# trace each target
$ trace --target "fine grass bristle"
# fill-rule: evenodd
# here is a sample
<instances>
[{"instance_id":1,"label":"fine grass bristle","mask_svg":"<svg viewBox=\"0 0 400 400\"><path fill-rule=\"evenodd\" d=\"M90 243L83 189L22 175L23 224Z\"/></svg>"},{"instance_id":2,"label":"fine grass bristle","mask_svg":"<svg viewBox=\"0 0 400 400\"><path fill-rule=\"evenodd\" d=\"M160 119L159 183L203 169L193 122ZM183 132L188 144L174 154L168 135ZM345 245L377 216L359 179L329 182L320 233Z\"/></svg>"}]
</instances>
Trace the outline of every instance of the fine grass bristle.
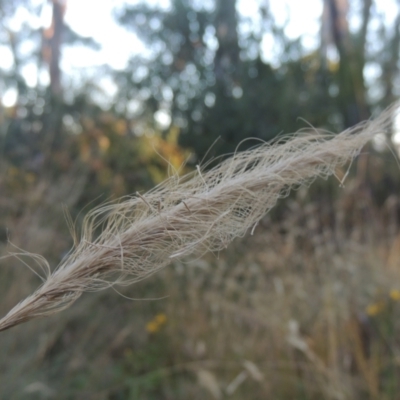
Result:
<instances>
[{"instance_id":1,"label":"fine grass bristle","mask_svg":"<svg viewBox=\"0 0 400 400\"><path fill-rule=\"evenodd\" d=\"M127 285L144 278L167 265L173 260L195 253L222 250L235 238L242 236L254 228L260 219L275 205L279 198L287 196L290 190L301 185L308 185L317 177L325 178L334 173L336 168L353 159L373 136L389 129L398 113L398 105L388 108L378 119L360 124L337 135L306 133L234 155L211 170L204 172L199 168L195 171L183 177L174 176L145 194L122 199L120 203L102 206L89 213L85 220L80 241L71 253L52 273L47 275L42 285L31 295L14 307L0 322L0 331L7 329L36 317L47 316L69 307L83 292L103 289L115 285ZM45 260L37 259L42 265L46 266Z\"/></svg>"}]
</instances>

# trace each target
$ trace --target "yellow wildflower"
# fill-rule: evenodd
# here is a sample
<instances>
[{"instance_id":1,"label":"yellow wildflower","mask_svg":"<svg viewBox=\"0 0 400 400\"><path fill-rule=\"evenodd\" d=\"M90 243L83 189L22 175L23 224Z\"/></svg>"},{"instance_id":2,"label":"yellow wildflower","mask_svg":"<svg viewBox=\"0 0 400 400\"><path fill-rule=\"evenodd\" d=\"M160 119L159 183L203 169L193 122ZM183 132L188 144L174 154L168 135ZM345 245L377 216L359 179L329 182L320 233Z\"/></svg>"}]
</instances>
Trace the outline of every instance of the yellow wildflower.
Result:
<instances>
[{"instance_id":1,"label":"yellow wildflower","mask_svg":"<svg viewBox=\"0 0 400 400\"><path fill-rule=\"evenodd\" d=\"M166 323L167 319L166 315L162 313L156 315L155 320L159 325L162 325Z\"/></svg>"},{"instance_id":2,"label":"yellow wildflower","mask_svg":"<svg viewBox=\"0 0 400 400\"><path fill-rule=\"evenodd\" d=\"M382 301L379 302L370 304L366 309L366 313L370 316L375 316L382 312L383 311L385 307L385 303Z\"/></svg>"},{"instance_id":3,"label":"yellow wildflower","mask_svg":"<svg viewBox=\"0 0 400 400\"><path fill-rule=\"evenodd\" d=\"M166 315L162 313L158 314L151 320L151 321L146 324L146 331L149 333L153 333L151 334L158 332L165 323L166 323L167 319Z\"/></svg>"},{"instance_id":4,"label":"yellow wildflower","mask_svg":"<svg viewBox=\"0 0 400 400\"><path fill-rule=\"evenodd\" d=\"M147 332L150 333L155 333L159 330L159 326L155 321L151 321L147 323L146 328Z\"/></svg>"},{"instance_id":5,"label":"yellow wildflower","mask_svg":"<svg viewBox=\"0 0 400 400\"><path fill-rule=\"evenodd\" d=\"M400 291L395 289L393 289L392 291L391 289L389 296L390 294L390 298L394 301L400 301Z\"/></svg>"}]
</instances>

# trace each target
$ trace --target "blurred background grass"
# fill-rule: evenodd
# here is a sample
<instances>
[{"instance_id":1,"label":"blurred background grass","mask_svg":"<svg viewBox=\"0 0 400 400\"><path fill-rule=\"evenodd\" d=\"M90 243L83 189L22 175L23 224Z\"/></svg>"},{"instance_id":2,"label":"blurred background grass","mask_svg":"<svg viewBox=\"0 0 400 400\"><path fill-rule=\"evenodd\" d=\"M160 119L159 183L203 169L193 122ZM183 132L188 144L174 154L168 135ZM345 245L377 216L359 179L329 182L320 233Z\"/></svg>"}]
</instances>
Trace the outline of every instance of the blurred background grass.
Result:
<instances>
[{"instance_id":1,"label":"blurred background grass","mask_svg":"<svg viewBox=\"0 0 400 400\"><path fill-rule=\"evenodd\" d=\"M266 140L310 125L327 130L340 131L378 112L399 97L400 4L393 0L312 0L304 10L296 2L221 0L203 2L182 0L137 2L79 1L66 0L0 2L0 257L20 249L44 255L54 268L73 245L64 214L66 207L78 229L86 212L100 203L150 188L174 172L185 173L197 164L233 151L244 138ZM259 223L254 235L236 241L227 251L176 264L129 288L84 295L71 308L51 318L31 322L0 334L0 398L9 399L251 399L399 399L400 371L399 168L397 163L398 121L393 121L392 131L380 133L351 169L343 188L336 179L315 182L310 189L294 192ZM1 316L37 287L41 281L23 265L33 261L23 256L0 259ZM240 151L258 142L249 139L240 146ZM337 171L338 178L344 176L346 169Z\"/></svg>"}]
</instances>

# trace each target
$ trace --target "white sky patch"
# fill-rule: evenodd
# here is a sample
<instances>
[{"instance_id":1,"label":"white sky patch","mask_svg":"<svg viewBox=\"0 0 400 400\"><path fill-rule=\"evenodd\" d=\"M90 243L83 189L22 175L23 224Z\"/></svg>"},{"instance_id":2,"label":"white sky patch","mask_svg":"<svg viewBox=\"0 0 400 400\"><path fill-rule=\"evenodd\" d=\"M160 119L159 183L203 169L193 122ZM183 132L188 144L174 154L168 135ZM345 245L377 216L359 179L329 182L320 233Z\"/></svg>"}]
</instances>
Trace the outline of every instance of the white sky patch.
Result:
<instances>
[{"instance_id":1,"label":"white sky patch","mask_svg":"<svg viewBox=\"0 0 400 400\"><path fill-rule=\"evenodd\" d=\"M321 0L307 0L307 4L305 7L305 2L297 0L276 0L270 2L270 7L273 14L278 25L282 26L286 25L285 33L289 39L296 39L301 36L305 37L309 36L308 42L314 38L317 39L311 43L314 48L318 45L319 39L320 21L323 5Z\"/></svg>"},{"instance_id":2,"label":"white sky patch","mask_svg":"<svg viewBox=\"0 0 400 400\"><path fill-rule=\"evenodd\" d=\"M237 4L237 10L241 15L241 16L249 18L256 18L258 14L259 6L259 1L255 0L239 0Z\"/></svg>"},{"instance_id":3,"label":"white sky patch","mask_svg":"<svg viewBox=\"0 0 400 400\"><path fill-rule=\"evenodd\" d=\"M113 97L114 96L117 94L118 88L114 82L110 77L102 77L99 82L99 86L104 89L107 94Z\"/></svg>"},{"instance_id":4,"label":"white sky patch","mask_svg":"<svg viewBox=\"0 0 400 400\"><path fill-rule=\"evenodd\" d=\"M155 112L154 117L157 123L161 129L165 129L169 127L171 123L171 117L169 113L165 110L162 110L162 109Z\"/></svg>"},{"instance_id":5,"label":"white sky patch","mask_svg":"<svg viewBox=\"0 0 400 400\"><path fill-rule=\"evenodd\" d=\"M169 9L171 5L171 0L144 0L145 3L151 7L157 7L162 9L165 10ZM118 4L135 5L139 3L143 2L143 0L113 0L111 1L115 3L113 4ZM193 5L196 5L196 2L200 2L195 0ZM200 1L201 3L204 1ZM204 2L207 3L207 1Z\"/></svg>"},{"instance_id":6,"label":"white sky patch","mask_svg":"<svg viewBox=\"0 0 400 400\"><path fill-rule=\"evenodd\" d=\"M40 20L40 26L46 28L50 26L52 21L52 7L49 1L48 3L44 4L41 11Z\"/></svg>"},{"instance_id":7,"label":"white sky patch","mask_svg":"<svg viewBox=\"0 0 400 400\"><path fill-rule=\"evenodd\" d=\"M96 51L85 46L81 45L77 45L72 47L70 46L63 48L63 55L61 63L61 66L64 71L73 72L73 70L78 69L84 68L97 67L105 64L105 59L104 53Z\"/></svg>"},{"instance_id":8,"label":"white sky patch","mask_svg":"<svg viewBox=\"0 0 400 400\"><path fill-rule=\"evenodd\" d=\"M115 100L115 96L117 92L117 87L111 78L107 76L104 76L96 81L96 87L93 87L89 92L89 94L94 101L101 106L106 108L110 107Z\"/></svg>"},{"instance_id":9,"label":"white sky patch","mask_svg":"<svg viewBox=\"0 0 400 400\"><path fill-rule=\"evenodd\" d=\"M89 0L68 0L65 22L77 33L82 36L92 38L101 45L101 51L96 51L85 48L71 47L64 55L64 68L69 69L76 67L100 65L108 64L115 69L124 69L130 57L134 54L138 54L145 51L145 47L135 34L128 31L116 23L113 16L113 9L117 6L121 4L121 1Z\"/></svg>"},{"instance_id":10,"label":"white sky patch","mask_svg":"<svg viewBox=\"0 0 400 400\"><path fill-rule=\"evenodd\" d=\"M368 81L376 81L382 74L382 69L381 65L377 62L367 62L364 67L364 72L363 70L364 78Z\"/></svg>"},{"instance_id":11,"label":"white sky patch","mask_svg":"<svg viewBox=\"0 0 400 400\"><path fill-rule=\"evenodd\" d=\"M377 12L383 16L385 21L385 26L386 24L390 25L394 24L395 21L397 17L399 9L398 2L397 0L380 0L374 2L373 5L377 11Z\"/></svg>"},{"instance_id":12,"label":"white sky patch","mask_svg":"<svg viewBox=\"0 0 400 400\"><path fill-rule=\"evenodd\" d=\"M49 85L50 83L50 77L49 73L46 69L42 69L39 71L38 78L40 85L41 85L45 87Z\"/></svg>"},{"instance_id":13,"label":"white sky patch","mask_svg":"<svg viewBox=\"0 0 400 400\"><path fill-rule=\"evenodd\" d=\"M263 61L268 62L274 67L278 67L280 63L279 57L281 50L281 46L276 42L274 37L272 33L268 32L269 33L264 34L260 44L262 51L261 57Z\"/></svg>"},{"instance_id":14,"label":"white sky patch","mask_svg":"<svg viewBox=\"0 0 400 400\"><path fill-rule=\"evenodd\" d=\"M0 46L0 68L5 70L9 70L13 67L14 63L14 59L11 51L9 47L5 46L1 45L3 46Z\"/></svg>"},{"instance_id":15,"label":"white sky patch","mask_svg":"<svg viewBox=\"0 0 400 400\"><path fill-rule=\"evenodd\" d=\"M394 126L393 128L394 132L392 138L393 142L398 146L400 146L400 117L399 113L396 113L396 116L394 122ZM399 106L400 108L400 105Z\"/></svg>"},{"instance_id":16,"label":"white sky patch","mask_svg":"<svg viewBox=\"0 0 400 400\"><path fill-rule=\"evenodd\" d=\"M38 70L37 66L33 63L29 63L24 66L21 70L21 72L25 80L27 85L32 88L36 87L38 83Z\"/></svg>"},{"instance_id":17,"label":"white sky patch","mask_svg":"<svg viewBox=\"0 0 400 400\"><path fill-rule=\"evenodd\" d=\"M11 107L15 105L17 100L18 94L17 90L14 88L9 88L11 89L7 89L1 99L2 103L5 107Z\"/></svg>"},{"instance_id":18,"label":"white sky patch","mask_svg":"<svg viewBox=\"0 0 400 400\"><path fill-rule=\"evenodd\" d=\"M14 14L13 18L9 19L7 25L12 31L17 32L21 30L24 23L28 22L33 18L27 9L23 7L19 7L16 11L15 16Z\"/></svg>"}]
</instances>

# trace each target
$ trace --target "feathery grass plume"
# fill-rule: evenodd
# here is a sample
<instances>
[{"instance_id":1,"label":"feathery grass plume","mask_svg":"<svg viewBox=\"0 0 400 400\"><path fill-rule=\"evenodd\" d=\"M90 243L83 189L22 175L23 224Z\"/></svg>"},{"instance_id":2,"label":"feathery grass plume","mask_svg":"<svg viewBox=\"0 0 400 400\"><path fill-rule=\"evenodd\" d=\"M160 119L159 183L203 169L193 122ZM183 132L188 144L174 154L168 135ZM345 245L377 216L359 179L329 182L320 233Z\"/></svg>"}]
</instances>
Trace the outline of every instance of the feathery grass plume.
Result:
<instances>
[{"instance_id":1,"label":"feathery grass plume","mask_svg":"<svg viewBox=\"0 0 400 400\"><path fill-rule=\"evenodd\" d=\"M364 144L377 134L390 128L399 110L397 105L391 107L375 120L363 123L336 135L303 134L271 144L264 144L254 149L236 154L204 174L199 167L194 172L183 177L174 176L144 195L139 194L123 199L120 203L102 206L89 213L85 220L81 239L67 258L51 273L45 261L40 258L34 259L49 272L43 284L31 295L14 307L0 322L0 331L37 317L47 316L69 307L84 291L99 290L115 285L127 285L146 277L178 258L203 251L218 251L227 246L234 238L242 236L249 230L253 230L257 223L276 203L278 199L287 196L290 190L300 185L309 184L318 176L325 178L334 173L336 167L344 164L356 156Z\"/></svg>"}]
</instances>

